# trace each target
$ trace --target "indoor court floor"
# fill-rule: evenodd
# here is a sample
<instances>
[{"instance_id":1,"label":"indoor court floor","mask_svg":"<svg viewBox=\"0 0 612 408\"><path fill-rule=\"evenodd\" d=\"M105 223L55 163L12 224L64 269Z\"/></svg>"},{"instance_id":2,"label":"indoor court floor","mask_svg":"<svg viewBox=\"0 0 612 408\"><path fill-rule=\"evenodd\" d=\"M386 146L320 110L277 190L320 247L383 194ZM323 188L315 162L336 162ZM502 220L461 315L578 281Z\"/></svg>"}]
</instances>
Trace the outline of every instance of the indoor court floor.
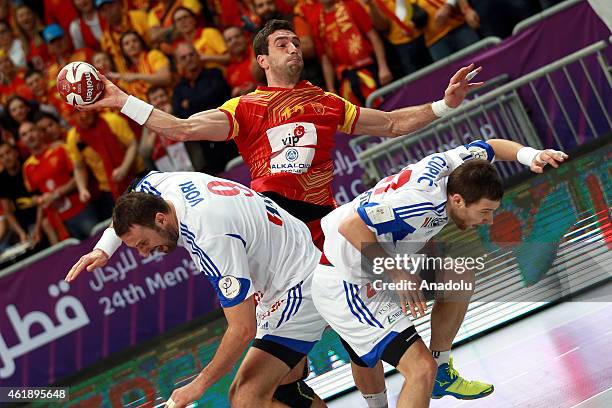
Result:
<instances>
[{"instance_id":1,"label":"indoor court floor","mask_svg":"<svg viewBox=\"0 0 612 408\"><path fill-rule=\"evenodd\" d=\"M495 384L494 394L480 400L462 401L447 396L439 400L432 400L431 407L494 408L518 407L567 408L612 408L612 283L607 283L572 300L555 305L456 348L453 353L455 367L464 378L481 380ZM359 393L355 391L328 402L331 408L367 406ZM390 408L394 408L403 380L399 373L387 377L387 385Z\"/></svg>"}]
</instances>

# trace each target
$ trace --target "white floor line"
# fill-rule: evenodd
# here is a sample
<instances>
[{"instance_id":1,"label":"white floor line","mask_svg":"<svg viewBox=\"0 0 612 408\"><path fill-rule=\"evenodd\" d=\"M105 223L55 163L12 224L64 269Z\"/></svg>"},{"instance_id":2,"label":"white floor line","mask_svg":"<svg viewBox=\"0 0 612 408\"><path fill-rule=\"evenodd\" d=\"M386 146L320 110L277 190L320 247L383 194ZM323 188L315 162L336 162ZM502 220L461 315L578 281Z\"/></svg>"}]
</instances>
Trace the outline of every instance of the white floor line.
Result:
<instances>
[{"instance_id":1,"label":"white floor line","mask_svg":"<svg viewBox=\"0 0 612 408\"><path fill-rule=\"evenodd\" d=\"M581 347L579 346L577 347L576 347L566 352L561 354L561 355L556 356L555 359L558 359L562 357L579 349Z\"/></svg>"},{"instance_id":2,"label":"white floor line","mask_svg":"<svg viewBox=\"0 0 612 408\"><path fill-rule=\"evenodd\" d=\"M529 372L526 371L526 372L521 373L512 377L511 378L499 383L500 386L508 383L518 378L528 374Z\"/></svg>"},{"instance_id":3,"label":"white floor line","mask_svg":"<svg viewBox=\"0 0 612 408\"><path fill-rule=\"evenodd\" d=\"M572 408L577 408L591 400L603 394L612 390L612 387L602 391L579 403L571 407Z\"/></svg>"}]
</instances>

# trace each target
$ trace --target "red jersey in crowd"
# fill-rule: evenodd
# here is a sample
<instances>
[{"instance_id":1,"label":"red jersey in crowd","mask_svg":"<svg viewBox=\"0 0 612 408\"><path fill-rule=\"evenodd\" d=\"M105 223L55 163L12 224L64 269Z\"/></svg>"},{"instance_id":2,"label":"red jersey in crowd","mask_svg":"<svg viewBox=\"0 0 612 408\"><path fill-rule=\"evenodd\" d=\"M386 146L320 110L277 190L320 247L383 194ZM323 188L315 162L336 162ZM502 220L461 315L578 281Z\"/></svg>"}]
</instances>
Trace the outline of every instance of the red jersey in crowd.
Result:
<instances>
[{"instance_id":1,"label":"red jersey in crowd","mask_svg":"<svg viewBox=\"0 0 612 408\"><path fill-rule=\"evenodd\" d=\"M27 189L33 191L39 190L42 193L50 193L71 180L73 176L73 164L63 143L47 148L41 155L33 155L28 158L24 164L23 174ZM57 212L61 220L69 219L81 212L85 207L84 203L79 201L77 190L56 200L48 209L49 212Z\"/></svg>"},{"instance_id":2,"label":"red jersey in crowd","mask_svg":"<svg viewBox=\"0 0 612 408\"><path fill-rule=\"evenodd\" d=\"M249 84L254 84L257 82L253 76L251 66L254 59L254 52L250 46L248 49L240 59L233 59L227 67L226 76L227 82L231 89L238 87L243 87Z\"/></svg>"},{"instance_id":3,"label":"red jersey in crowd","mask_svg":"<svg viewBox=\"0 0 612 408\"><path fill-rule=\"evenodd\" d=\"M318 47L324 49L335 67L339 78L344 70L364 67L374 63L372 46L365 34L373 29L371 19L363 6L354 0L337 1L331 10L327 11L321 9L318 32L319 36Z\"/></svg>"}]
</instances>

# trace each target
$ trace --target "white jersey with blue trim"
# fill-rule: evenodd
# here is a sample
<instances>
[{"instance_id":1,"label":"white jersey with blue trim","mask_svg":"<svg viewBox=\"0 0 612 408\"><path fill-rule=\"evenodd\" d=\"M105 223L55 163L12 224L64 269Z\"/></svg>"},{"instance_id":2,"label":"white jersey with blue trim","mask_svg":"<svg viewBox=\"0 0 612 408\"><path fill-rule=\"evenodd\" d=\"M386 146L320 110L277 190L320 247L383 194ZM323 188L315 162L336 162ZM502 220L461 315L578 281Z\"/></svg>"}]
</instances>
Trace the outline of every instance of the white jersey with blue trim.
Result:
<instances>
[{"instance_id":1,"label":"white jersey with blue trim","mask_svg":"<svg viewBox=\"0 0 612 408\"><path fill-rule=\"evenodd\" d=\"M196 172L151 172L138 183L134 190L160 195L174 205L179 223L179 244L187 249L193 260L211 282L217 293L222 307L232 307L257 292L259 301L265 304L301 282L314 271L319 262L321 254L312 241L310 233L306 225L288 213L270 199L236 182Z\"/></svg>"},{"instance_id":2,"label":"white jersey with blue trim","mask_svg":"<svg viewBox=\"0 0 612 408\"><path fill-rule=\"evenodd\" d=\"M378 182L374 187L357 197L351 202L337 208L321 220L321 224L325 237L324 252L328 260L336 267L334 273L342 274L345 280L356 283L363 283L368 280L361 271L361 256L359 251L338 232L341 222L352 213L357 212L361 218L376 235L377 241L383 243L401 243L401 252L415 254L449 222L446 210L447 194L446 190L448 175L465 161L476 158L492 162L494 158L493 148L485 142L479 140L444 152L431 154L418 162L407 166L396 174L387 177ZM384 247L389 250L389 244Z\"/></svg>"}]
</instances>

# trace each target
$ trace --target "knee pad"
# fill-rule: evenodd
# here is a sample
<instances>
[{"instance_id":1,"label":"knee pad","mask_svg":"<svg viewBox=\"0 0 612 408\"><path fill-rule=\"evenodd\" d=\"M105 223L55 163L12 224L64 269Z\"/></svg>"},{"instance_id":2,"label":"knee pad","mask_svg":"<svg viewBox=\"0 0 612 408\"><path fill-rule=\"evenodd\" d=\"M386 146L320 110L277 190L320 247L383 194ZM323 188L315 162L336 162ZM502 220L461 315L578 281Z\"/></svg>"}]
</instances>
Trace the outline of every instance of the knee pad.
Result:
<instances>
[{"instance_id":1,"label":"knee pad","mask_svg":"<svg viewBox=\"0 0 612 408\"><path fill-rule=\"evenodd\" d=\"M278 386L273 396L278 401L293 408L310 408L315 397L315 391L302 380L295 382Z\"/></svg>"}]
</instances>

